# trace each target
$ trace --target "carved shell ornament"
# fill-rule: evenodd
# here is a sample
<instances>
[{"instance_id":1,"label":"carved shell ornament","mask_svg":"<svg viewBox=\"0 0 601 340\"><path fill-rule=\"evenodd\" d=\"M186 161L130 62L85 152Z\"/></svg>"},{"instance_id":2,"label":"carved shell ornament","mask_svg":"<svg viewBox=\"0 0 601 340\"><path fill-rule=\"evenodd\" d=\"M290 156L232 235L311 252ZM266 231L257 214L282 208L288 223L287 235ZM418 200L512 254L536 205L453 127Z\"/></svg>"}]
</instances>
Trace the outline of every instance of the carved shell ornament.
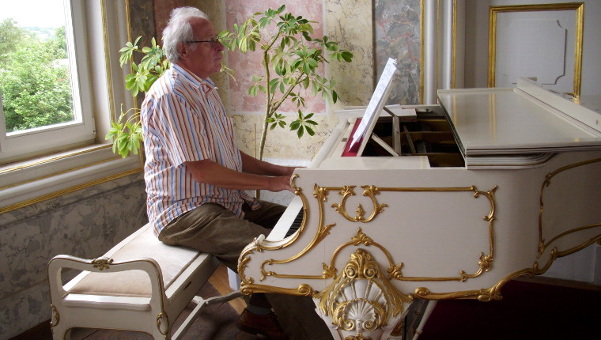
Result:
<instances>
[{"instance_id":1,"label":"carved shell ornament","mask_svg":"<svg viewBox=\"0 0 601 340\"><path fill-rule=\"evenodd\" d=\"M339 330L342 339L378 339L386 329L393 327L401 316L404 306L404 302L409 302L411 298L403 298L394 288L380 270L378 264L366 250L359 248L350 257L342 272L330 286L316 296L318 302L318 309L320 313L331 318L332 322Z\"/></svg>"}]
</instances>

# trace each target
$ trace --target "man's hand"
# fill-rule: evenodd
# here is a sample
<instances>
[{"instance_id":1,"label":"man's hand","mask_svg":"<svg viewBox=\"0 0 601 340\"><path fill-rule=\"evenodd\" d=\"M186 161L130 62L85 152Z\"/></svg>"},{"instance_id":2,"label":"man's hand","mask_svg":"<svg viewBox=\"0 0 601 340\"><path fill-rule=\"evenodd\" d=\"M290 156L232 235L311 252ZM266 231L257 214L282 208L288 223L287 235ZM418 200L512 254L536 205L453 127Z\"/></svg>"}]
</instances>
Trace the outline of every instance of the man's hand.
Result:
<instances>
[{"instance_id":1,"label":"man's hand","mask_svg":"<svg viewBox=\"0 0 601 340\"><path fill-rule=\"evenodd\" d=\"M291 186L290 184L291 176L277 176L269 178L271 179L270 187L271 185L272 187L273 188L267 190L276 192L286 190L293 192L294 192L294 190Z\"/></svg>"}]
</instances>

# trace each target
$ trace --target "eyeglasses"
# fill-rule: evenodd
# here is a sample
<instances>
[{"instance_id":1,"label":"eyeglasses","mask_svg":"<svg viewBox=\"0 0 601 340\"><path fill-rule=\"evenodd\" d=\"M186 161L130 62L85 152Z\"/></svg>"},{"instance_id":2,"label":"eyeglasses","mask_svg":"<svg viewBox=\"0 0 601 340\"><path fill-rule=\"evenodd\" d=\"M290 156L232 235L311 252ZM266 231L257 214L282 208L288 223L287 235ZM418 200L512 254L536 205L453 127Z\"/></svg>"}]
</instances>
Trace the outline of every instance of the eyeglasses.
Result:
<instances>
[{"instance_id":1,"label":"eyeglasses","mask_svg":"<svg viewBox=\"0 0 601 340\"><path fill-rule=\"evenodd\" d=\"M184 42L187 44L198 43L202 43L206 42L211 43L211 46L214 47L219 43L219 39L217 38L212 38L209 40L197 40Z\"/></svg>"}]
</instances>

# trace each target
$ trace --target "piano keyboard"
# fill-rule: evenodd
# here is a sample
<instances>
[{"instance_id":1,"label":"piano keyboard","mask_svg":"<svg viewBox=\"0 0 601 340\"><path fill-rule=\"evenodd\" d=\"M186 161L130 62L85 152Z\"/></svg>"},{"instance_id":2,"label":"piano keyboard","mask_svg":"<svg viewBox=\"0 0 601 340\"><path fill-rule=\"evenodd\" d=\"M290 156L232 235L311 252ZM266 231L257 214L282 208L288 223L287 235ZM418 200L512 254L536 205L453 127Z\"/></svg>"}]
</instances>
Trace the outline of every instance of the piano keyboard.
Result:
<instances>
[{"instance_id":1,"label":"piano keyboard","mask_svg":"<svg viewBox=\"0 0 601 340\"><path fill-rule=\"evenodd\" d=\"M299 228L303 218L303 205L301 199L297 196L295 196L287 208L278 222L266 238L268 240L272 241L281 240L293 234Z\"/></svg>"}]
</instances>

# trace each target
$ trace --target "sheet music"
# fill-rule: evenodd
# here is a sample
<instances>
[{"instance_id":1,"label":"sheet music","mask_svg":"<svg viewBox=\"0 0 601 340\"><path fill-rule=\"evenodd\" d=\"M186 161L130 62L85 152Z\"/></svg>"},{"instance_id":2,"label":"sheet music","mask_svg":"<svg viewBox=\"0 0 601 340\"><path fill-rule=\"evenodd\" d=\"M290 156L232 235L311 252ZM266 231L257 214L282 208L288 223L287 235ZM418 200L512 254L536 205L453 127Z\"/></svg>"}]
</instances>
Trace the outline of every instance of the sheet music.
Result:
<instances>
[{"instance_id":1,"label":"sheet music","mask_svg":"<svg viewBox=\"0 0 601 340\"><path fill-rule=\"evenodd\" d=\"M367 137L365 133L370 133L377 118L388 97L393 77L397 69L396 66L397 62L395 59L389 58L380 78L375 90L370 100L360 124L352 137L351 147L363 137ZM363 142L365 143L367 138L364 138Z\"/></svg>"}]
</instances>

